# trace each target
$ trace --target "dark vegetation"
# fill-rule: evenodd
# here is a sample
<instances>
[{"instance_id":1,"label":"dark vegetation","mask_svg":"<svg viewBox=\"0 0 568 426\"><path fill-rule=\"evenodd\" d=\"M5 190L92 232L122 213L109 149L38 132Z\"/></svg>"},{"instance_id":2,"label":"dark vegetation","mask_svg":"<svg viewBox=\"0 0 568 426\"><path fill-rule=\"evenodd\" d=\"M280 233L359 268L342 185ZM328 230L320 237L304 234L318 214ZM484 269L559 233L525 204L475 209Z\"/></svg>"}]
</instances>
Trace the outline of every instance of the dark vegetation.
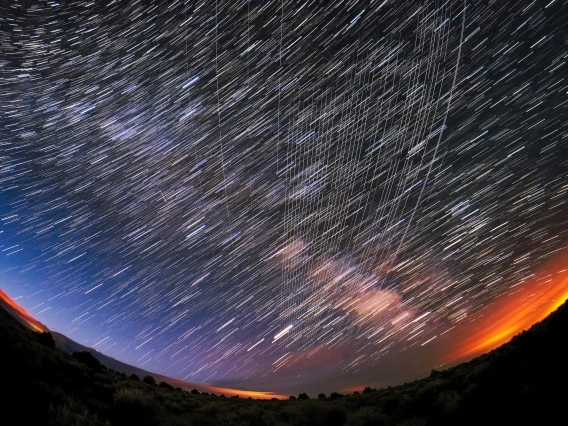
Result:
<instances>
[{"instance_id":1,"label":"dark vegetation","mask_svg":"<svg viewBox=\"0 0 568 426\"><path fill-rule=\"evenodd\" d=\"M3 425L168 425L252 425L297 426L318 425L341 426L394 425L565 424L567 420L563 408L568 396L568 373L566 367L568 356L568 307L565 303L560 309L544 321L512 339L509 343L483 356L444 371L433 371L429 377L399 386L378 390L367 387L360 393L345 395L336 392L311 398L305 392L286 400L254 400L210 395L196 391L186 392L165 382L157 384L152 376L140 377L108 370L88 352L76 352L71 356L54 348L53 339L49 333L31 333L0 307L0 359L3 367L1 408Z\"/></svg>"},{"instance_id":2,"label":"dark vegetation","mask_svg":"<svg viewBox=\"0 0 568 426\"><path fill-rule=\"evenodd\" d=\"M73 352L72 357L88 367L93 371L97 372L101 372L102 370L106 370L106 367L100 363L100 361L94 357L91 353L84 351L80 352ZM50 333L41 333L44 334L50 335Z\"/></svg>"}]
</instances>

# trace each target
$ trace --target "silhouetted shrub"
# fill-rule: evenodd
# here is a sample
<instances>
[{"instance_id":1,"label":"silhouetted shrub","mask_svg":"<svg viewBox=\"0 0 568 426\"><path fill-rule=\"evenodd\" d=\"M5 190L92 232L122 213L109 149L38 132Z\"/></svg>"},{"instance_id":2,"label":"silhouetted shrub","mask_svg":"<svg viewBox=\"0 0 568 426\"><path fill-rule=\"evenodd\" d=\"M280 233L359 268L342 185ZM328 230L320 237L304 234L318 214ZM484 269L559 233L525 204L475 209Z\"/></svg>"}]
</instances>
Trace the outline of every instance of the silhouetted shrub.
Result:
<instances>
[{"instance_id":1,"label":"silhouetted shrub","mask_svg":"<svg viewBox=\"0 0 568 426\"><path fill-rule=\"evenodd\" d=\"M343 397L343 395L337 392L333 392L330 394L330 398L333 399L337 399ZM354 394L358 394L359 393L355 391Z\"/></svg>"},{"instance_id":2,"label":"silhouetted shrub","mask_svg":"<svg viewBox=\"0 0 568 426\"><path fill-rule=\"evenodd\" d=\"M310 399L309 396L305 393L301 393L300 395L299 393L298 400L303 400Z\"/></svg>"},{"instance_id":3,"label":"silhouetted shrub","mask_svg":"<svg viewBox=\"0 0 568 426\"><path fill-rule=\"evenodd\" d=\"M272 399L271 397L271 401L278 401L278 398L273 397Z\"/></svg>"},{"instance_id":4,"label":"silhouetted shrub","mask_svg":"<svg viewBox=\"0 0 568 426\"><path fill-rule=\"evenodd\" d=\"M100 425L96 415L88 412L85 407L73 400L68 401L70 402L63 403L55 406L52 404L49 405L49 420L48 425L66 426L76 425L87 426L96 426Z\"/></svg>"},{"instance_id":5,"label":"silhouetted shrub","mask_svg":"<svg viewBox=\"0 0 568 426\"><path fill-rule=\"evenodd\" d=\"M329 408L327 412L327 417L325 423L326 426L343 426L346 420L346 412L345 408L341 406L334 405Z\"/></svg>"},{"instance_id":6,"label":"silhouetted shrub","mask_svg":"<svg viewBox=\"0 0 568 426\"><path fill-rule=\"evenodd\" d=\"M143 378L143 382L150 385L156 385L156 382L152 375L147 375Z\"/></svg>"},{"instance_id":7,"label":"silhouetted shrub","mask_svg":"<svg viewBox=\"0 0 568 426\"><path fill-rule=\"evenodd\" d=\"M159 383L159 387L165 388L170 390L174 390L174 387L171 385L163 381Z\"/></svg>"},{"instance_id":8,"label":"silhouetted shrub","mask_svg":"<svg viewBox=\"0 0 568 426\"><path fill-rule=\"evenodd\" d=\"M373 389L367 386L367 388L366 386L362 392L363 393L367 393L376 392L376 389Z\"/></svg>"},{"instance_id":9,"label":"silhouetted shrub","mask_svg":"<svg viewBox=\"0 0 568 426\"><path fill-rule=\"evenodd\" d=\"M192 389L191 392L191 394L199 394L199 391L196 389Z\"/></svg>"},{"instance_id":10,"label":"silhouetted shrub","mask_svg":"<svg viewBox=\"0 0 568 426\"><path fill-rule=\"evenodd\" d=\"M318 395L318 399L325 399L326 397L325 393L319 393Z\"/></svg>"},{"instance_id":11,"label":"silhouetted shrub","mask_svg":"<svg viewBox=\"0 0 568 426\"><path fill-rule=\"evenodd\" d=\"M84 351L80 352L73 352L72 356L80 362L84 364L88 367L95 371L102 371L102 366L99 360L94 357L91 353Z\"/></svg>"},{"instance_id":12,"label":"silhouetted shrub","mask_svg":"<svg viewBox=\"0 0 568 426\"><path fill-rule=\"evenodd\" d=\"M55 347L55 342L51 333L49 332L35 332L34 334L37 336L39 343L47 347L54 349Z\"/></svg>"},{"instance_id":13,"label":"silhouetted shrub","mask_svg":"<svg viewBox=\"0 0 568 426\"><path fill-rule=\"evenodd\" d=\"M434 402L434 408L441 411L446 415L450 415L457 411L460 405L461 399L462 399L458 392L451 390L446 390L448 391L443 391L439 394Z\"/></svg>"},{"instance_id":14,"label":"silhouetted shrub","mask_svg":"<svg viewBox=\"0 0 568 426\"><path fill-rule=\"evenodd\" d=\"M289 397L289 400L296 400L296 397L292 395L292 396Z\"/></svg>"},{"instance_id":15,"label":"silhouetted shrub","mask_svg":"<svg viewBox=\"0 0 568 426\"><path fill-rule=\"evenodd\" d=\"M112 413L112 422L113 426L131 425L144 426L153 426L157 424L157 410L154 402L144 393L137 389L119 388L114 395L114 409Z\"/></svg>"},{"instance_id":16,"label":"silhouetted shrub","mask_svg":"<svg viewBox=\"0 0 568 426\"><path fill-rule=\"evenodd\" d=\"M383 398L382 403L383 401L383 409L385 413L390 415L392 413L400 406L400 396L391 395Z\"/></svg>"},{"instance_id":17,"label":"silhouetted shrub","mask_svg":"<svg viewBox=\"0 0 568 426\"><path fill-rule=\"evenodd\" d=\"M139 377L135 374L133 372L130 376L130 380L131 379L135 381L140 381Z\"/></svg>"},{"instance_id":18,"label":"silhouetted shrub","mask_svg":"<svg viewBox=\"0 0 568 426\"><path fill-rule=\"evenodd\" d=\"M376 412L374 408L370 406L365 406L360 408L354 412L348 412L346 415L346 425L351 426L377 426L385 424L386 417L382 413Z\"/></svg>"},{"instance_id":19,"label":"silhouetted shrub","mask_svg":"<svg viewBox=\"0 0 568 426\"><path fill-rule=\"evenodd\" d=\"M432 369L430 374L431 375L429 376L433 378L438 376L442 373L441 372L434 369Z\"/></svg>"},{"instance_id":20,"label":"silhouetted shrub","mask_svg":"<svg viewBox=\"0 0 568 426\"><path fill-rule=\"evenodd\" d=\"M320 402L309 400L304 400L302 403L296 404L295 410L291 414L291 423L298 426L303 425L327 426L329 420L327 416L329 407L328 404L324 404Z\"/></svg>"},{"instance_id":21,"label":"silhouetted shrub","mask_svg":"<svg viewBox=\"0 0 568 426\"><path fill-rule=\"evenodd\" d=\"M259 406L255 406L251 404L246 406L247 408L239 412L240 416L234 419L236 420L240 420L239 424L243 425L256 426L266 426L268 422L267 423L266 411L259 408Z\"/></svg>"}]
</instances>

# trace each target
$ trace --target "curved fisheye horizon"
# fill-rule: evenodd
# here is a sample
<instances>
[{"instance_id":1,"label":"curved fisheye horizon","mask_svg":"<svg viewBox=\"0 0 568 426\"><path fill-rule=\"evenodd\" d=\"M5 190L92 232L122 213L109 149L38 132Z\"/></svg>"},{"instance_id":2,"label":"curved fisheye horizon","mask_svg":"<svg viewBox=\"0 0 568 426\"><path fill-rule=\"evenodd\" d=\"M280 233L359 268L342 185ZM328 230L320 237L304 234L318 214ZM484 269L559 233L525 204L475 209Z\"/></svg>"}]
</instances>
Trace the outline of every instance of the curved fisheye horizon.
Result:
<instances>
[{"instance_id":1,"label":"curved fisheye horizon","mask_svg":"<svg viewBox=\"0 0 568 426\"><path fill-rule=\"evenodd\" d=\"M568 250L564 250L554 256L527 282L514 287L510 293L498 299L479 313L473 321L459 324L452 334L458 335L451 344L438 346L426 356L427 362L417 369L383 377L379 386L388 386L400 384L403 379L410 381L425 375L427 366L433 365L437 368L447 368L492 350L507 342L513 337L528 329L534 324L541 321L561 306L568 298L568 269L564 267L568 258ZM286 395L267 390L261 391L226 388L182 382L166 377L160 377L167 380L173 385L183 386L187 390L197 388L201 391L219 395L249 397L256 399L287 399ZM11 313L33 331L46 332L50 330L31 316L11 299L0 288L0 306L11 308ZM367 379L360 378L362 384L356 385L352 377L352 384L348 386L337 384L341 392L359 392L376 383L362 382ZM335 389L327 377L325 381L307 384L308 388L312 394L319 394L323 390ZM384 365L396 370L398 366L396 360L387 360ZM423 351L420 353L404 357L406 362L425 355ZM282 387L283 391L294 392L298 388L292 387ZM275 384L273 388L280 388L279 384ZM433 364L441 361L439 365Z\"/></svg>"},{"instance_id":2,"label":"curved fisheye horizon","mask_svg":"<svg viewBox=\"0 0 568 426\"><path fill-rule=\"evenodd\" d=\"M560 2L505 5L479 1L240 2L179 0L166 2L20 2L1 8L0 105L0 227L0 297L37 330L45 326L117 360L165 376L227 392L241 388L254 397L353 390L399 384L487 352L544 318L568 298L568 185L566 36L560 29L568 13Z\"/></svg>"}]
</instances>

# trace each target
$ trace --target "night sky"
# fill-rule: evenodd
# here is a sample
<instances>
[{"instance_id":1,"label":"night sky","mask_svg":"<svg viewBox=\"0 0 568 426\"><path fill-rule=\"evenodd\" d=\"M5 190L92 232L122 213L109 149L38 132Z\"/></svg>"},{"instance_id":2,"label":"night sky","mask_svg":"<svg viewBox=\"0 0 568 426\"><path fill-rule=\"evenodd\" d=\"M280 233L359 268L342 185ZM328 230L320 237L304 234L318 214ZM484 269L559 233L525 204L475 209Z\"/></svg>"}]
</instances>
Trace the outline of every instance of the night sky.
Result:
<instances>
[{"instance_id":1,"label":"night sky","mask_svg":"<svg viewBox=\"0 0 568 426\"><path fill-rule=\"evenodd\" d=\"M489 309L515 290L559 285L552 275L562 267L568 243L568 32L568 4L564 1L466 1L386 1L59 1L2 2L0 16L0 287L29 313L49 327L122 361L187 381L237 388L296 392L343 390L359 386L396 384L453 360L436 355L458 343ZM555 258L554 271L542 267Z\"/></svg>"}]
</instances>

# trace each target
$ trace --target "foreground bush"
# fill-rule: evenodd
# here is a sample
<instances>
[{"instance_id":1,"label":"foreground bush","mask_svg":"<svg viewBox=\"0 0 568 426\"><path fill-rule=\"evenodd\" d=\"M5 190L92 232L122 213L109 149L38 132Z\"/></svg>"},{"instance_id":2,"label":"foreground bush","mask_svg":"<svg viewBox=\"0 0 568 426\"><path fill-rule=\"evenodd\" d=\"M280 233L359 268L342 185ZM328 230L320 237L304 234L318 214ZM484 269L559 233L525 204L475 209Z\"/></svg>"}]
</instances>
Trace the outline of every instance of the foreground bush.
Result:
<instances>
[{"instance_id":1,"label":"foreground bush","mask_svg":"<svg viewBox=\"0 0 568 426\"><path fill-rule=\"evenodd\" d=\"M72 356L80 362L84 364L88 367L95 371L101 371L103 368L99 360L94 357L91 353L85 351L81 352L73 352Z\"/></svg>"},{"instance_id":2,"label":"foreground bush","mask_svg":"<svg viewBox=\"0 0 568 426\"><path fill-rule=\"evenodd\" d=\"M157 406L151 397L139 389L119 388L114 395L114 407L112 419L113 426L120 426L124 425L153 426L159 424L156 417L157 411Z\"/></svg>"}]
</instances>

